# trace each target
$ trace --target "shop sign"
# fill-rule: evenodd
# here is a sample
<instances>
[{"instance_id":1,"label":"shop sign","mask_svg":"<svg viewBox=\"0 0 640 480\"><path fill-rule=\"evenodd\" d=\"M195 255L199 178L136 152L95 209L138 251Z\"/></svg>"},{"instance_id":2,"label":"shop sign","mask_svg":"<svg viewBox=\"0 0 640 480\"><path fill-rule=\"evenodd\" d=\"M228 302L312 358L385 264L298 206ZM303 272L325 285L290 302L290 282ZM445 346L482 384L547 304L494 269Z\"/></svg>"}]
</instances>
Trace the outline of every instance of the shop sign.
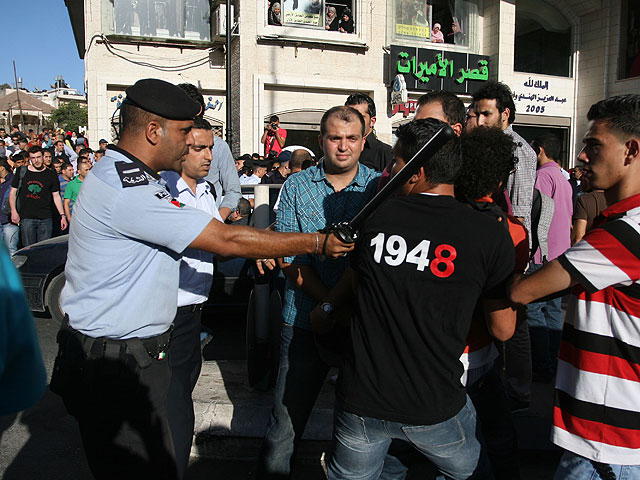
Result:
<instances>
[{"instance_id":1,"label":"shop sign","mask_svg":"<svg viewBox=\"0 0 640 480\"><path fill-rule=\"evenodd\" d=\"M409 47L392 45L390 49L390 79L394 79L398 75L403 75L408 90L445 90L455 93L472 94L480 88L490 77L490 65L488 56L436 50L424 48Z\"/></svg>"},{"instance_id":2,"label":"shop sign","mask_svg":"<svg viewBox=\"0 0 640 480\"><path fill-rule=\"evenodd\" d=\"M558 107L563 107L568 101L567 96L560 95L552 83L545 79L535 79L529 76L528 79L522 83L522 87L514 88L512 94L517 112L527 114L554 115L558 115Z\"/></svg>"}]
</instances>

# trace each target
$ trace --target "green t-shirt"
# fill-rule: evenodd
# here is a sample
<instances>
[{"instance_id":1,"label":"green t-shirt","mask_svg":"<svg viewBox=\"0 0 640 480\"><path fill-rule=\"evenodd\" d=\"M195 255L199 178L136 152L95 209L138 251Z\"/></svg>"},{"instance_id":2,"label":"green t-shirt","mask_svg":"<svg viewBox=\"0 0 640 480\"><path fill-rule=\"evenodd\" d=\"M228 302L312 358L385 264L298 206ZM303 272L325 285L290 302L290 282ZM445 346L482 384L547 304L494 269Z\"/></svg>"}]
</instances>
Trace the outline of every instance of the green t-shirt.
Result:
<instances>
[{"instance_id":1,"label":"green t-shirt","mask_svg":"<svg viewBox=\"0 0 640 480\"><path fill-rule=\"evenodd\" d=\"M67 184L64 195L64 199L70 199L70 203L69 207L71 211L76 200L83 182L77 176Z\"/></svg>"}]
</instances>

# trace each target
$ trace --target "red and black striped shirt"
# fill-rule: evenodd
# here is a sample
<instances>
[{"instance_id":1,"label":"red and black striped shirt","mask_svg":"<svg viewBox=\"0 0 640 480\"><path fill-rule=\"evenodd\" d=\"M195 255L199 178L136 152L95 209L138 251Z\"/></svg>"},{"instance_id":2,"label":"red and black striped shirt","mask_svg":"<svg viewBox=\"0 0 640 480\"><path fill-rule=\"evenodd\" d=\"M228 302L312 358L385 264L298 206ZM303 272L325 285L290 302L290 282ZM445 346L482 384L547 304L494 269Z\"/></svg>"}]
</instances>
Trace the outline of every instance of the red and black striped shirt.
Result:
<instances>
[{"instance_id":1,"label":"red and black striped shirt","mask_svg":"<svg viewBox=\"0 0 640 480\"><path fill-rule=\"evenodd\" d=\"M559 258L561 264L579 284L573 289L565 320L557 373L552 440L561 447L595 461L613 464L640 465L640 193L613 205L602 213L602 223Z\"/></svg>"}]
</instances>

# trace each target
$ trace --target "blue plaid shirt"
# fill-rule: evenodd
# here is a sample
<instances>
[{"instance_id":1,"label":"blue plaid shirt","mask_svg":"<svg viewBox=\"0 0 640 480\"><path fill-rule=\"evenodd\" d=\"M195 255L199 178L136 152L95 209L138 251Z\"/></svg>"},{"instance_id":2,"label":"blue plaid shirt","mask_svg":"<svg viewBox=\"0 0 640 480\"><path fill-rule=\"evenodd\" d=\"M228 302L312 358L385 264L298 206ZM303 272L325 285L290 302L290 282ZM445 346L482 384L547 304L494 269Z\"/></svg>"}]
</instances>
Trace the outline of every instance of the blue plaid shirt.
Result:
<instances>
[{"instance_id":1,"label":"blue plaid shirt","mask_svg":"<svg viewBox=\"0 0 640 480\"><path fill-rule=\"evenodd\" d=\"M282 232L315 232L336 222L351 220L370 199L375 195L380 174L374 170L359 163L357 173L349 185L340 192L336 192L324 174L323 161L318 166L309 168L293 175L283 184L277 215L276 230ZM308 330L312 330L309 315L317 304L315 300L297 288L287 279L285 286L285 294L283 312L284 323ZM348 258L326 259L323 263L316 255L300 255L293 257L284 257L285 262L311 266L325 286L331 288L337 283L348 265Z\"/></svg>"}]
</instances>

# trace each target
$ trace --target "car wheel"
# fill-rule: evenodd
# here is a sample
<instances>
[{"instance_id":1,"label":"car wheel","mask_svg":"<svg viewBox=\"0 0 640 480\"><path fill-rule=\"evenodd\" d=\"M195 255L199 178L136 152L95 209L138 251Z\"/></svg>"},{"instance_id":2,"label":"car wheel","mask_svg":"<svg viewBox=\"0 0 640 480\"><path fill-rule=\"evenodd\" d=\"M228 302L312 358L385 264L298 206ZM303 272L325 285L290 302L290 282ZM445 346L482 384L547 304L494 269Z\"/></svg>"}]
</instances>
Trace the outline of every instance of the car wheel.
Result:
<instances>
[{"instance_id":1,"label":"car wheel","mask_svg":"<svg viewBox=\"0 0 640 480\"><path fill-rule=\"evenodd\" d=\"M65 273L63 272L54 277L53 279L49 284L46 290L45 297L46 304L49 310L51 317L55 320L62 322L65 314L61 306L61 293L66 281Z\"/></svg>"}]
</instances>

